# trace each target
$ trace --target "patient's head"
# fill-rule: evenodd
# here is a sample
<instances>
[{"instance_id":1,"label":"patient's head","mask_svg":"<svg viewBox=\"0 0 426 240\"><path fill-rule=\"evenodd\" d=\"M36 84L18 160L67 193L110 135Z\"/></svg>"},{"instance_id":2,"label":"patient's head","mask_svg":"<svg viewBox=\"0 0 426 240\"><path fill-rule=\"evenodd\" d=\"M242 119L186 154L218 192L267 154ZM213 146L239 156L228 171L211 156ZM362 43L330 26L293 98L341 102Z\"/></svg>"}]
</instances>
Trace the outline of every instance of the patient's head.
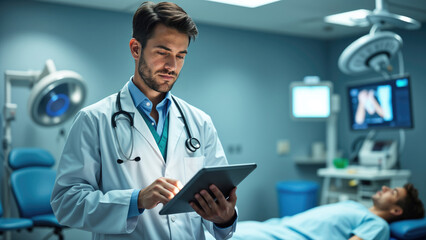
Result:
<instances>
[{"instance_id":1,"label":"patient's head","mask_svg":"<svg viewBox=\"0 0 426 240\"><path fill-rule=\"evenodd\" d=\"M371 197L374 205L371 209L372 211L389 222L406 219L413 219L420 218L424 217L424 209L423 204L418 197L418 191L412 184L408 183L401 187L397 187L392 189L386 186L383 186L381 191L379 191Z\"/></svg>"},{"instance_id":2,"label":"patient's head","mask_svg":"<svg viewBox=\"0 0 426 240\"><path fill-rule=\"evenodd\" d=\"M413 186L414 185L409 183L404 185L404 189L406 190L407 194L406 198L400 199L397 203L397 205L401 207L403 211L399 220L406 219L413 219L425 217L424 216L425 213L423 204L421 201L418 196L418 190Z\"/></svg>"}]
</instances>

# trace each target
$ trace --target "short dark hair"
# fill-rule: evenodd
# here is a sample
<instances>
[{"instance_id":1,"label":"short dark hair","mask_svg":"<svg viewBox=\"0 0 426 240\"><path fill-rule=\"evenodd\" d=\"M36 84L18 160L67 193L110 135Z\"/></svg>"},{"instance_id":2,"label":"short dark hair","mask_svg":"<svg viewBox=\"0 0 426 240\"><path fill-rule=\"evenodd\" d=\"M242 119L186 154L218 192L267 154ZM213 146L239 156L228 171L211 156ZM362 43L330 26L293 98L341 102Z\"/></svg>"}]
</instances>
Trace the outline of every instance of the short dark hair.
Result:
<instances>
[{"instance_id":1,"label":"short dark hair","mask_svg":"<svg viewBox=\"0 0 426 240\"><path fill-rule=\"evenodd\" d=\"M407 183L402 187L406 190L407 194L405 198L399 200L396 204L402 208L403 212L396 220L410 219L414 219L423 218L425 214L424 207L422 201L419 199L418 194L418 190L411 183Z\"/></svg>"},{"instance_id":2,"label":"short dark hair","mask_svg":"<svg viewBox=\"0 0 426 240\"><path fill-rule=\"evenodd\" d=\"M160 23L165 25L168 27L174 28L180 32L188 35L189 41L194 40L198 33L198 31L195 23L183 9L174 3L168 2L152 3L154 2L143 2L140 6L136 11L133 17L133 37L142 44L142 48L146 46L147 41L152 37L153 31L156 25Z\"/></svg>"}]
</instances>

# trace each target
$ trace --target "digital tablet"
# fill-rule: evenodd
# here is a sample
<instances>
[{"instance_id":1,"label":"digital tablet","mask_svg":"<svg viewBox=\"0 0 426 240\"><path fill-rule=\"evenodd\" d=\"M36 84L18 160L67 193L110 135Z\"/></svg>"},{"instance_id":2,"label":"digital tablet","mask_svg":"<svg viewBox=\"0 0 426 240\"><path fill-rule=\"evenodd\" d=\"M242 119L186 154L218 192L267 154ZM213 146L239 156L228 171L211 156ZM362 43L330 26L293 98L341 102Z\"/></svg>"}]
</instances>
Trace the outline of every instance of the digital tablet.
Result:
<instances>
[{"instance_id":1,"label":"digital tablet","mask_svg":"<svg viewBox=\"0 0 426 240\"><path fill-rule=\"evenodd\" d=\"M254 163L250 163L248 164L241 164L210 167L206 167L199 170L189 182L166 204L163 207L160 211L160 215L181 213L194 211L188 202L194 201L197 203L199 202L195 200L194 195L204 189L208 191L213 196L215 195L209 190L209 186L212 184L216 185L227 199L232 189L236 186L254 170L258 166Z\"/></svg>"}]
</instances>

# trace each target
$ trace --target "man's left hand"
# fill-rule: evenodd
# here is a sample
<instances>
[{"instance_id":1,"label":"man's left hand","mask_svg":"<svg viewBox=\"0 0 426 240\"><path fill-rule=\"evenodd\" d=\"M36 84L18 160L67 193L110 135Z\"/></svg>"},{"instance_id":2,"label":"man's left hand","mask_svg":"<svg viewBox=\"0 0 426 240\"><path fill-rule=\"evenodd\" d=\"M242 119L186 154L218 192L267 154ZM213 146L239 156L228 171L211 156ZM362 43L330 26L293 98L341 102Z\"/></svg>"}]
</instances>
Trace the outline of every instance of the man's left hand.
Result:
<instances>
[{"instance_id":1,"label":"man's left hand","mask_svg":"<svg viewBox=\"0 0 426 240\"><path fill-rule=\"evenodd\" d=\"M208 188L212 191L216 198L216 202L212 197L206 190L202 190L201 192L195 195L195 199L197 200L199 205L193 202L190 203L191 207L203 218L212 222L219 226L223 226L223 227L232 225L236 215L235 207L237 199L236 192L236 186L230 193L227 200L222 193L215 185L212 185Z\"/></svg>"}]
</instances>

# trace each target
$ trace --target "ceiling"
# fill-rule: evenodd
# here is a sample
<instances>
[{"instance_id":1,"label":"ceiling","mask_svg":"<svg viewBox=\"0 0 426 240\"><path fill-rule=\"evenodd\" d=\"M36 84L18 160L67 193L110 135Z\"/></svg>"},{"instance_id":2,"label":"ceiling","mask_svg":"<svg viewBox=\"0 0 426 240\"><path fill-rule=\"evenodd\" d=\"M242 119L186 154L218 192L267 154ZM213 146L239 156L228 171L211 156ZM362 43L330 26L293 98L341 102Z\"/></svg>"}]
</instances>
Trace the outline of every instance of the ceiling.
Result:
<instances>
[{"instance_id":1,"label":"ceiling","mask_svg":"<svg viewBox=\"0 0 426 240\"><path fill-rule=\"evenodd\" d=\"M323 18L328 15L364 8L362 9L374 10L375 6L375 0L283 0L256 8L247 8L212 2L204 0L174 0L180 6L198 23L261 31L307 37L321 39L334 39L354 35L367 33L370 28L349 27L330 24L323 21ZM54 3L64 4L129 13L133 14L143 0L35 0ZM389 6L388 10L393 13L410 17L426 24L426 0L386 0Z\"/></svg>"}]
</instances>

